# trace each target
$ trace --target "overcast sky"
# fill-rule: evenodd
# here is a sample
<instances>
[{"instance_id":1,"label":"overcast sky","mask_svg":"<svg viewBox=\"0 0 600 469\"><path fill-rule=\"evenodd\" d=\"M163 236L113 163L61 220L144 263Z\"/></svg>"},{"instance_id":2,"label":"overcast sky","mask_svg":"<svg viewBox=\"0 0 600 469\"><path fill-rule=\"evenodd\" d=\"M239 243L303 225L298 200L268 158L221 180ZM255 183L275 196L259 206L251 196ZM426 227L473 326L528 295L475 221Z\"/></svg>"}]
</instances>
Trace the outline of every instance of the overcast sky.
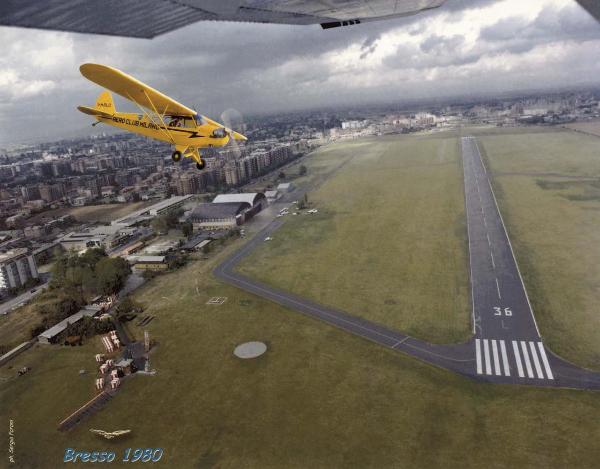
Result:
<instances>
[{"instance_id":1,"label":"overcast sky","mask_svg":"<svg viewBox=\"0 0 600 469\"><path fill-rule=\"evenodd\" d=\"M87 127L92 120L75 109L78 104L93 105L101 88L80 76L78 66L86 62L97 62L117 67L202 113L218 119L223 109L234 108L246 115L340 104L346 105L460 95L600 84L600 25L572 0L448 0L445 7L416 16L323 31L319 26L290 26L207 22L195 24L151 40L122 38L0 27L0 144L28 141L32 135L54 138ZM117 99L117 109L136 111L135 107Z\"/></svg>"}]
</instances>

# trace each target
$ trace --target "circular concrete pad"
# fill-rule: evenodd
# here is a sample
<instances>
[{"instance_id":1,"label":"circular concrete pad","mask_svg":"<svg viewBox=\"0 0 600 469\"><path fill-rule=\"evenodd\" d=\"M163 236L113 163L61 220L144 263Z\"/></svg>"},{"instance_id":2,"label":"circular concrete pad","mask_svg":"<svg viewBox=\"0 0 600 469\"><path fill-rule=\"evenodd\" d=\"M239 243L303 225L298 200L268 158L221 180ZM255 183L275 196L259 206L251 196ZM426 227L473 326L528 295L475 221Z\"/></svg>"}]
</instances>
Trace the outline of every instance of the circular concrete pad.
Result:
<instances>
[{"instance_id":1,"label":"circular concrete pad","mask_svg":"<svg viewBox=\"0 0 600 469\"><path fill-rule=\"evenodd\" d=\"M267 349L267 345L261 342L253 341L245 343L239 345L235 348L234 353L238 358L244 359L248 359L255 358L265 353Z\"/></svg>"}]
</instances>

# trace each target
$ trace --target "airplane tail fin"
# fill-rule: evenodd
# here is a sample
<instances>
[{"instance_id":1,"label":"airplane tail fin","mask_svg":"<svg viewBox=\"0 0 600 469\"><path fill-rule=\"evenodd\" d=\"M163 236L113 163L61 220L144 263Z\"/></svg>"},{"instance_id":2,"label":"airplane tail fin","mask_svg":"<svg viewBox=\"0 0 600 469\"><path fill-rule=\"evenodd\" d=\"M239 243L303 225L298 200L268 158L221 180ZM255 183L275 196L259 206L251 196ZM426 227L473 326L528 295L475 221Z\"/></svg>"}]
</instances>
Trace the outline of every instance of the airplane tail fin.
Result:
<instances>
[{"instance_id":1,"label":"airplane tail fin","mask_svg":"<svg viewBox=\"0 0 600 469\"><path fill-rule=\"evenodd\" d=\"M110 114L114 114L116 111L114 104L113 97L109 91L103 91L98 97L96 103L96 108L100 111Z\"/></svg>"},{"instance_id":2,"label":"airplane tail fin","mask_svg":"<svg viewBox=\"0 0 600 469\"><path fill-rule=\"evenodd\" d=\"M114 102L112 96L109 91L104 91L98 96L95 107L83 106L78 106L78 110L86 114L91 115L97 117L112 118L116 111L114 106Z\"/></svg>"}]
</instances>

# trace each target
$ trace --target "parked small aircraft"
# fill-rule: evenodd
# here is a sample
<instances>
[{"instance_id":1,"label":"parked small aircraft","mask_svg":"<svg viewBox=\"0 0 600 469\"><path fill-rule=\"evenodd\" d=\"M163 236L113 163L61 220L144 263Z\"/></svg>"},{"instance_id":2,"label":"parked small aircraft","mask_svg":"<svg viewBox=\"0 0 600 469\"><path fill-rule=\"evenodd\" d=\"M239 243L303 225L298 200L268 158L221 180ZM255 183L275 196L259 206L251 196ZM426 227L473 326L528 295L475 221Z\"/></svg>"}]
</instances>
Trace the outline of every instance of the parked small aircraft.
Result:
<instances>
[{"instance_id":1,"label":"parked small aircraft","mask_svg":"<svg viewBox=\"0 0 600 469\"><path fill-rule=\"evenodd\" d=\"M246 137L202 115L119 70L105 65L87 63L80 66L80 70L83 76L95 83L131 101L139 107L140 114L116 112L111 92L103 91L98 97L95 107L79 106L78 110L86 114L94 116L97 121L94 125L100 122L151 138L172 144L175 148L172 154L173 161L178 162L183 157L191 157L196 163L197 168L201 170L206 166L201 157L200 148L221 147L227 144L231 138L238 140L247 140Z\"/></svg>"}]
</instances>

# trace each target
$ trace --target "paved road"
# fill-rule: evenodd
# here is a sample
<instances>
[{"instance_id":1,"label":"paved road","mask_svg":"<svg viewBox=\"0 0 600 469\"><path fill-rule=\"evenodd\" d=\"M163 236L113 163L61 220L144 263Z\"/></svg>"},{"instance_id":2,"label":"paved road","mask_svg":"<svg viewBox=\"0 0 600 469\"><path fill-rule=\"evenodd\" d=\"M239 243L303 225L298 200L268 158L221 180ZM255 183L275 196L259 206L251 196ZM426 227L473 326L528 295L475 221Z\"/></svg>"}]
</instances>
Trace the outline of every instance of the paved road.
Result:
<instances>
[{"instance_id":1,"label":"paved road","mask_svg":"<svg viewBox=\"0 0 600 469\"><path fill-rule=\"evenodd\" d=\"M466 207L469 241L472 292L474 337L465 344L433 345L386 327L333 308L324 306L305 298L260 282L236 272L235 266L284 224L284 219L277 219L268 224L251 239L216 268L214 274L223 281L249 292L394 350L401 351L429 363L479 380L491 382L586 389L600 389L600 374L579 368L559 358L546 348L539 334L535 320L510 242L499 211L492 188L475 139L466 136L462 141ZM297 188L286 200L295 200L302 196L303 189Z\"/></svg>"},{"instance_id":2,"label":"paved road","mask_svg":"<svg viewBox=\"0 0 600 469\"><path fill-rule=\"evenodd\" d=\"M40 274L40 278L43 283L35 286L18 296L14 298L8 300L0 304L0 315L4 315L9 313L18 308L28 303L33 298L39 294L47 288L50 275L48 274Z\"/></svg>"}]
</instances>

